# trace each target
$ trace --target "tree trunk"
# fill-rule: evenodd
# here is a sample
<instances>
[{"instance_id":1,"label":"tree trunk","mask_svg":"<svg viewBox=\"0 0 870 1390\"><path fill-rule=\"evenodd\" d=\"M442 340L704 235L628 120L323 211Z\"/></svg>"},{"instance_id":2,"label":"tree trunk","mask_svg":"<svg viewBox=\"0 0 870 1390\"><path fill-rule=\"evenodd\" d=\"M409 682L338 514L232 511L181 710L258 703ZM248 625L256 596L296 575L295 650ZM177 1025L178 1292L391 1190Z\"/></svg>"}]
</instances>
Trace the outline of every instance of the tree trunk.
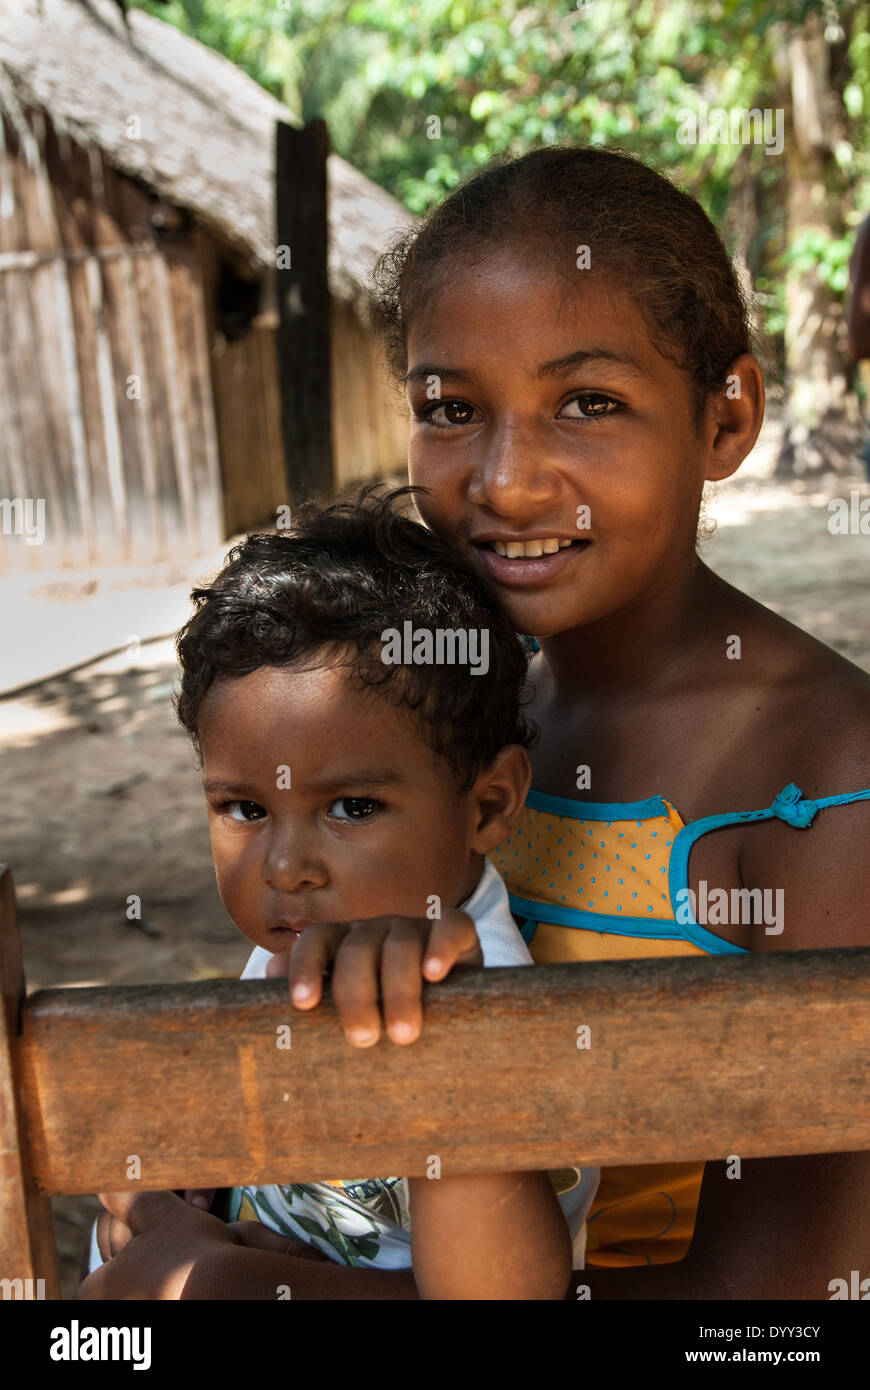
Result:
<instances>
[{"instance_id":1,"label":"tree trunk","mask_svg":"<svg viewBox=\"0 0 870 1390\"><path fill-rule=\"evenodd\" d=\"M854 374L846 352L844 314L840 298L823 281L816 266L804 269L792 265L787 273L785 342L787 393L782 447L777 464L777 476L792 477L829 471L850 472L856 468L861 426L857 400L851 388ZM819 13L811 13L790 39L782 56L788 67L789 106L785 150L787 181L787 243L791 248L807 231L817 230L832 236L844 235L837 191L838 176L831 149L843 126L843 107L831 81L829 47Z\"/></svg>"}]
</instances>

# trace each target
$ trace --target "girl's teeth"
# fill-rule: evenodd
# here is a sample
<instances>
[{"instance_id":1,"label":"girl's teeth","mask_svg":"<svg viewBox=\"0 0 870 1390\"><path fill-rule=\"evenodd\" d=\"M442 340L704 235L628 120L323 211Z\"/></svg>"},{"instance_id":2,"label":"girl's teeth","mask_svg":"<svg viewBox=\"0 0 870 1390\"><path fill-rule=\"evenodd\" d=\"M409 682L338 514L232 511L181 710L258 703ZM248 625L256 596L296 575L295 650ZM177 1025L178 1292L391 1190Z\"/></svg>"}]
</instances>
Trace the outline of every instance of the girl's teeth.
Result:
<instances>
[{"instance_id":1,"label":"girl's teeth","mask_svg":"<svg viewBox=\"0 0 870 1390\"><path fill-rule=\"evenodd\" d=\"M552 554L573 544L570 540L560 540L555 537L542 540L538 539L525 542L516 541L504 542L497 540L492 542L493 549L501 556L508 558L538 558L546 554Z\"/></svg>"}]
</instances>

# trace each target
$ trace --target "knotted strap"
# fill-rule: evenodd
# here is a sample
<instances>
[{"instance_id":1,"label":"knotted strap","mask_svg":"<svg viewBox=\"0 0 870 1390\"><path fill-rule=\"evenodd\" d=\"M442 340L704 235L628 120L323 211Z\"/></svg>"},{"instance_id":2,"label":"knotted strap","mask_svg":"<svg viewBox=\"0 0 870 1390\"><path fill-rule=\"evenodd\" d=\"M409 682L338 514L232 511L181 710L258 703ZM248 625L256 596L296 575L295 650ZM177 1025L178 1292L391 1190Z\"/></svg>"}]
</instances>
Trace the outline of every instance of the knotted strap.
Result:
<instances>
[{"instance_id":1,"label":"knotted strap","mask_svg":"<svg viewBox=\"0 0 870 1390\"><path fill-rule=\"evenodd\" d=\"M809 799L803 799L801 790L791 782L777 795L770 808L774 815L793 827L806 828L811 824L819 808L819 802Z\"/></svg>"}]
</instances>

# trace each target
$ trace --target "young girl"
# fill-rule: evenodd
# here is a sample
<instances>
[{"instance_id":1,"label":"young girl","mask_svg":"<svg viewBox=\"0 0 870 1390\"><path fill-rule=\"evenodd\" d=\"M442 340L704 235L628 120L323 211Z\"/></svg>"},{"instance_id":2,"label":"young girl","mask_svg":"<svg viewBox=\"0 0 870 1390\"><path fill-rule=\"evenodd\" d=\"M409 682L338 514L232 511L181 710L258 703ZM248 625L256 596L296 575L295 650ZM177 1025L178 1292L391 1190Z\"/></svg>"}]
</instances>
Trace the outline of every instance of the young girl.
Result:
<instances>
[{"instance_id":1,"label":"young girl","mask_svg":"<svg viewBox=\"0 0 870 1390\"><path fill-rule=\"evenodd\" d=\"M717 577L695 553L703 483L731 476L752 448L762 424L764 393L737 281L716 231L696 202L635 159L609 150L548 148L485 170L453 194L380 264L380 301L394 368L404 382L412 417L409 464L422 518L489 576L519 632L536 637L530 715L541 729L524 816L491 858L507 880L513 907L537 962L870 945L865 858L870 829L870 677ZM870 1155L747 1159L740 1180L726 1180L724 1163L605 1170L590 1218L585 1282L594 1298L827 1298L831 1278L865 1263L870 1236ZM317 1005L326 950L316 955L312 936L307 954L289 957L293 999L301 1008ZM396 1001L412 982L392 978L383 1005L396 1019ZM430 946L421 969L430 981L447 973ZM374 993L356 1009L368 1027L379 1017ZM782 893L780 921L753 909ZM702 913L699 904L725 900L739 911Z\"/></svg>"}]
</instances>

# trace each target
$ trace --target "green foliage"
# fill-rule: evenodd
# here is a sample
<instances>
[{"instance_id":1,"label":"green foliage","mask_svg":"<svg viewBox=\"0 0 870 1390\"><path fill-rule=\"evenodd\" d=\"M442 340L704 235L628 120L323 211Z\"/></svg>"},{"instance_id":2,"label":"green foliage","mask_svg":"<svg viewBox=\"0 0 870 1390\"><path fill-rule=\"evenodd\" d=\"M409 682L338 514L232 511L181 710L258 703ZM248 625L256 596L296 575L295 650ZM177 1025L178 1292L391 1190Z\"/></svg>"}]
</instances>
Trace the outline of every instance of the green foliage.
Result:
<instances>
[{"instance_id":1,"label":"green foliage","mask_svg":"<svg viewBox=\"0 0 870 1390\"><path fill-rule=\"evenodd\" d=\"M614 143L651 161L693 191L718 224L725 227L732 196L747 179L752 182L761 225L745 255L757 286L775 286L778 272L816 272L830 289L841 294L847 285L850 244L841 227L803 232L793 246L784 248L786 158L766 154L762 144L689 144L679 141L681 113L706 107L777 109L784 105L783 55L789 38L811 10L820 12L842 71L842 135L835 144L836 182L845 192L844 221L851 227L853 209L870 206L870 23L867 3L851 0L656 0L471 0L176 0L170 5L141 5L225 54L307 120L320 115L328 122L333 148L421 215L492 156L559 142ZM779 326L780 312L769 306L768 328Z\"/></svg>"}]
</instances>

